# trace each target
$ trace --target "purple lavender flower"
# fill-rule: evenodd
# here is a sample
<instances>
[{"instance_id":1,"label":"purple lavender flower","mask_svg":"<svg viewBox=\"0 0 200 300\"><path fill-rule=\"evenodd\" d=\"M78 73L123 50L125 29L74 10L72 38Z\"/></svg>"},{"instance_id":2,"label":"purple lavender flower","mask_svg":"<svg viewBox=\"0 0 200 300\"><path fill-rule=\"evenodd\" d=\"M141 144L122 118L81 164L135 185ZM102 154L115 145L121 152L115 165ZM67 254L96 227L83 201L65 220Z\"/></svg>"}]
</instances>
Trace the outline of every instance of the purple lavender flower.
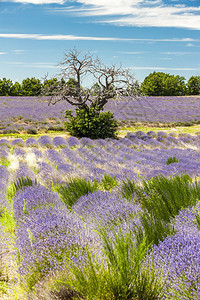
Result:
<instances>
[{"instance_id":1,"label":"purple lavender flower","mask_svg":"<svg viewBox=\"0 0 200 300\"><path fill-rule=\"evenodd\" d=\"M157 133L153 131L149 131L148 133L147 131L147 135L148 135L153 138L157 138Z\"/></svg>"},{"instance_id":2,"label":"purple lavender flower","mask_svg":"<svg viewBox=\"0 0 200 300\"><path fill-rule=\"evenodd\" d=\"M66 160L67 158L67 162L77 165L79 165L83 167L83 166L88 165L89 167L89 163L88 163L81 158L80 157L77 152L74 151L68 148L65 148L61 150L61 153Z\"/></svg>"},{"instance_id":3,"label":"purple lavender flower","mask_svg":"<svg viewBox=\"0 0 200 300\"><path fill-rule=\"evenodd\" d=\"M164 268L164 274L169 273L166 284L166 294L169 298L175 294L176 292L181 294L182 288L183 283L187 289L192 291L195 286L198 287L199 285L200 275L200 233L189 234L178 233L170 237L167 237L164 241L160 242L158 246L154 246L153 253L154 262L156 267L160 269ZM199 298L193 298L197 300Z\"/></svg>"},{"instance_id":4,"label":"purple lavender flower","mask_svg":"<svg viewBox=\"0 0 200 300\"><path fill-rule=\"evenodd\" d=\"M35 138L31 137L27 139L26 142L26 146L29 147L38 147L39 145L39 144Z\"/></svg>"},{"instance_id":5,"label":"purple lavender flower","mask_svg":"<svg viewBox=\"0 0 200 300\"><path fill-rule=\"evenodd\" d=\"M95 143L92 139L84 137L85 138L81 138L80 140L80 144L83 146L94 146L95 144Z\"/></svg>"},{"instance_id":6,"label":"purple lavender flower","mask_svg":"<svg viewBox=\"0 0 200 300\"><path fill-rule=\"evenodd\" d=\"M76 203L72 207L72 211L84 218L85 222L94 222L95 220L103 222L108 225L110 222L114 222L120 219L131 218L136 212L138 208L138 205L132 205L127 201L122 199L114 193L105 192L101 191L96 192L80 197Z\"/></svg>"},{"instance_id":7,"label":"purple lavender flower","mask_svg":"<svg viewBox=\"0 0 200 300\"><path fill-rule=\"evenodd\" d=\"M39 137L38 142L39 143L41 147L53 148L53 143L50 137L46 135Z\"/></svg>"},{"instance_id":8,"label":"purple lavender flower","mask_svg":"<svg viewBox=\"0 0 200 300\"><path fill-rule=\"evenodd\" d=\"M34 186L30 186L26 187L21 191L21 189L14 198L13 201L13 207L15 218L18 222L19 221L25 216L26 216L31 213L34 209L38 208L49 207L58 207L61 205L61 201L57 194L51 191L45 187L43 186L38 185Z\"/></svg>"},{"instance_id":9,"label":"purple lavender flower","mask_svg":"<svg viewBox=\"0 0 200 300\"><path fill-rule=\"evenodd\" d=\"M17 147L18 148L14 148L13 153L14 156L18 156L16 157L23 159L21 158L25 158L26 152L23 148Z\"/></svg>"},{"instance_id":10,"label":"purple lavender flower","mask_svg":"<svg viewBox=\"0 0 200 300\"><path fill-rule=\"evenodd\" d=\"M46 276L46 274L60 268L67 256L69 256L71 250L71 255L80 249L84 248L87 241L87 237L84 233L84 224L78 217L71 213L66 208L61 206L53 209L49 207L36 208L28 215L24 217L23 222L19 222L16 231L16 246L18 249L21 259L21 265L19 269L20 274L25 278L30 275L34 276L34 268L38 268L43 276Z\"/></svg>"},{"instance_id":11,"label":"purple lavender flower","mask_svg":"<svg viewBox=\"0 0 200 300\"><path fill-rule=\"evenodd\" d=\"M38 172L37 177L38 181L47 186L47 187L51 187L53 184L57 184L61 182L62 182L62 177L57 170L48 164L44 162L40 162L42 163L38 163Z\"/></svg>"},{"instance_id":12,"label":"purple lavender flower","mask_svg":"<svg viewBox=\"0 0 200 300\"><path fill-rule=\"evenodd\" d=\"M5 146L7 146L9 149L11 146L10 142L6 139L1 139L0 142L0 147Z\"/></svg>"},{"instance_id":13,"label":"purple lavender flower","mask_svg":"<svg viewBox=\"0 0 200 300\"><path fill-rule=\"evenodd\" d=\"M51 162L56 166L59 166L61 164L65 164L66 162L66 161L61 154L57 151L53 149L49 149L45 151L44 155L47 160Z\"/></svg>"},{"instance_id":14,"label":"purple lavender flower","mask_svg":"<svg viewBox=\"0 0 200 300\"><path fill-rule=\"evenodd\" d=\"M11 142L12 146L17 146L24 147L25 145L24 141L20 138L17 138L15 139Z\"/></svg>"},{"instance_id":15,"label":"purple lavender flower","mask_svg":"<svg viewBox=\"0 0 200 300\"><path fill-rule=\"evenodd\" d=\"M58 136L54 138L53 139L53 143L55 146L56 147L62 148L67 147L68 147L68 144L65 138Z\"/></svg>"},{"instance_id":16,"label":"purple lavender flower","mask_svg":"<svg viewBox=\"0 0 200 300\"><path fill-rule=\"evenodd\" d=\"M2 147L0 149L0 162L2 158L3 159L6 159L7 158L9 153L7 149L7 146L6 148Z\"/></svg>"},{"instance_id":17,"label":"purple lavender flower","mask_svg":"<svg viewBox=\"0 0 200 300\"><path fill-rule=\"evenodd\" d=\"M75 137L69 137L67 140L67 142L70 148L71 147L76 147L80 145L80 141Z\"/></svg>"},{"instance_id":18,"label":"purple lavender flower","mask_svg":"<svg viewBox=\"0 0 200 300\"><path fill-rule=\"evenodd\" d=\"M74 167L70 164L64 163L66 164L60 164L58 167L58 172L66 176L66 175L70 175L70 176L74 174L76 172L76 168Z\"/></svg>"},{"instance_id":19,"label":"purple lavender flower","mask_svg":"<svg viewBox=\"0 0 200 300\"><path fill-rule=\"evenodd\" d=\"M8 185L10 181L11 175L7 168L3 166L0 165L0 193L5 193Z\"/></svg>"},{"instance_id":20,"label":"purple lavender flower","mask_svg":"<svg viewBox=\"0 0 200 300\"><path fill-rule=\"evenodd\" d=\"M35 180L36 176L36 174L23 162L19 162L19 167L13 174L13 180L17 180L19 178L24 177L28 177L32 179L33 180Z\"/></svg>"}]
</instances>

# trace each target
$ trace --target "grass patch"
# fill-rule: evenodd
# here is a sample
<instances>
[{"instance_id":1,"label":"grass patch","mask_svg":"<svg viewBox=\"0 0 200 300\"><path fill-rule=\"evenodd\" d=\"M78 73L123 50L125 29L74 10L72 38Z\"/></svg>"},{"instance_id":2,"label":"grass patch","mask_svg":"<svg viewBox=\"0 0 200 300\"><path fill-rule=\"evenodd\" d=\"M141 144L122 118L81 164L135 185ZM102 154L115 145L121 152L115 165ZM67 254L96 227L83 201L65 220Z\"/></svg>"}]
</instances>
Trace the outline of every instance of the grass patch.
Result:
<instances>
[{"instance_id":1,"label":"grass patch","mask_svg":"<svg viewBox=\"0 0 200 300\"><path fill-rule=\"evenodd\" d=\"M0 138L4 138L7 137L5 138L11 139L20 138L24 140L24 141L29 138L32 137L36 138L44 135L44 133L40 132L36 134L19 133L21 134L17 133L14 133L0 134ZM53 138L53 137L61 135L62 137L63 135L64 134L65 134L65 138L69 137L71 136L67 133L69 132L58 131L54 132L56 131L49 131L47 132L49 136Z\"/></svg>"},{"instance_id":2,"label":"grass patch","mask_svg":"<svg viewBox=\"0 0 200 300\"><path fill-rule=\"evenodd\" d=\"M169 157L166 162L167 166L168 165L172 163L178 163L179 162L178 158L174 157Z\"/></svg>"},{"instance_id":3,"label":"grass patch","mask_svg":"<svg viewBox=\"0 0 200 300\"><path fill-rule=\"evenodd\" d=\"M168 133L172 132L179 133L184 133L195 134L200 132L200 125L185 126L181 126L171 125L170 124L165 126L161 125L162 126L156 126L155 124L155 127L150 124L147 126L148 125L136 126L138 125L132 126L127 126L129 127L124 126L119 128L117 132L117 134L120 138L121 137L125 136L127 132L132 132L141 131L145 133L149 132L147 131L152 131L156 132L160 131L164 131Z\"/></svg>"},{"instance_id":4,"label":"grass patch","mask_svg":"<svg viewBox=\"0 0 200 300\"><path fill-rule=\"evenodd\" d=\"M87 193L92 193L97 190L97 186L98 184L96 180L94 183L92 183L88 180L80 178L73 178L69 180L65 186L58 186L54 188L60 195L62 200L67 206L70 210L71 209L73 205L80 197L89 194Z\"/></svg>"},{"instance_id":5,"label":"grass patch","mask_svg":"<svg viewBox=\"0 0 200 300\"><path fill-rule=\"evenodd\" d=\"M84 260L77 259L76 263L70 260L67 266L68 271L57 283L64 285L68 291L70 289L80 295L80 299L96 300L105 299L121 300L138 299L142 300L149 299L154 300L161 299L163 287L163 281L162 274L158 275L154 268L153 261L147 265L144 265L144 259L148 249L145 238L140 244L135 244L134 239L134 233L130 228L124 233L121 228L116 231L116 228L112 227L109 234L104 226L97 229L102 242L102 250L104 259L99 259L99 255L91 249L86 249L85 251Z\"/></svg>"}]
</instances>

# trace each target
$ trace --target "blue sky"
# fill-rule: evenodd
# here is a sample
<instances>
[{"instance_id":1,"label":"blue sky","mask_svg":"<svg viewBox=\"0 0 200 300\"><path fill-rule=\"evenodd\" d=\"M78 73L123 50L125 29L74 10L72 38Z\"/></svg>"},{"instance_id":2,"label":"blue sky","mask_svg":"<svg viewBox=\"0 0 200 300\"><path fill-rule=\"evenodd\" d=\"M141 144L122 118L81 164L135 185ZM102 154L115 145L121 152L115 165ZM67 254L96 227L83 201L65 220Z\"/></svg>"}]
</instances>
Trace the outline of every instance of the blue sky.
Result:
<instances>
[{"instance_id":1,"label":"blue sky","mask_svg":"<svg viewBox=\"0 0 200 300\"><path fill-rule=\"evenodd\" d=\"M200 75L200 7L199 0L143 0L68 0L0 0L0 78L6 77L19 82L28 77L35 77L41 79L47 74L51 77L59 73L60 69L58 65L62 60L65 52L75 47L79 50L91 51L94 57L98 56L105 64L121 64L126 68L130 68L140 82L150 73L154 71L160 71L171 74L184 76L187 80L193 75Z\"/></svg>"}]
</instances>

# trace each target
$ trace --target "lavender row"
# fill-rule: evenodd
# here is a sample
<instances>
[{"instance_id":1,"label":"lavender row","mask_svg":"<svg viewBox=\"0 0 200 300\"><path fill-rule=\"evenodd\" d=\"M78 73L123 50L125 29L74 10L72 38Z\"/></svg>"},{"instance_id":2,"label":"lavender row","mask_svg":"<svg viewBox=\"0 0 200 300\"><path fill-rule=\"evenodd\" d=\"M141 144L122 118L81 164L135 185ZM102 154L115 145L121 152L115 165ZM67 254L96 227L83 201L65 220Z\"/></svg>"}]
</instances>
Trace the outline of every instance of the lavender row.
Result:
<instances>
[{"instance_id":1,"label":"lavender row","mask_svg":"<svg viewBox=\"0 0 200 300\"><path fill-rule=\"evenodd\" d=\"M37 185L35 186L31 186L19 191L13 200L13 206L14 214L17 225L15 233L16 239L15 237L16 245L20 258L19 270L22 280L27 280L27 276L34 276L34 271L39 268L42 276L59 268L69 253L73 249L74 253L80 249L82 249L87 242L87 237L84 232L84 223L75 214L71 213L61 201L57 194L44 187L44 186Z\"/></svg>"},{"instance_id":2,"label":"lavender row","mask_svg":"<svg viewBox=\"0 0 200 300\"><path fill-rule=\"evenodd\" d=\"M184 173L188 173L192 176L200 174L200 156L199 152L200 142L200 136L180 135L176 137L162 132L156 134L152 132L145 134L141 132L136 132L136 134L128 134L126 138L122 138L118 140L111 139L103 140L78 139L73 137L66 139L59 137L52 139L48 136L43 136L37 139L31 138L25 141L18 139L11 141L4 139L0 140L0 158L4 168L11 176L13 180L22 177L29 177L33 179L37 178L41 183L47 186L57 183L65 181L68 176L89 178L92 179L96 178L100 180L105 173L113 175L120 180L126 177L137 179L139 177L145 177L149 178L159 174L168 175ZM170 157L175 157L178 162L169 164L166 163ZM4 180L1 175L0 182L4 186ZM6 161L9 165L5 166Z\"/></svg>"},{"instance_id":3,"label":"lavender row","mask_svg":"<svg viewBox=\"0 0 200 300\"><path fill-rule=\"evenodd\" d=\"M151 254L154 259L155 265L158 270L162 270L167 280L165 286L167 299L187 299L191 297L190 299L198 300L200 297L199 276L200 272L200 228L198 227L196 215L200 214L200 202L198 202L196 206L181 210L173 222L176 232L175 234L166 238L156 246L155 245ZM188 295L184 295L183 289L188 291Z\"/></svg>"},{"instance_id":4,"label":"lavender row","mask_svg":"<svg viewBox=\"0 0 200 300\"><path fill-rule=\"evenodd\" d=\"M191 96L192 97L143 97L135 99L125 98L119 101L113 100L109 100L105 107L105 110L110 110L115 114L116 119L121 120L135 122L154 122L171 123L182 122L199 121L200 119L199 96L195 97ZM0 130L4 133L9 132L9 130L16 131L29 130L29 132L40 129L47 130L52 128L55 130L63 129L64 113L66 109L75 109L65 101L58 102L55 106L48 106L48 98L26 97L0 97L1 112L0 113Z\"/></svg>"},{"instance_id":5,"label":"lavender row","mask_svg":"<svg viewBox=\"0 0 200 300\"><path fill-rule=\"evenodd\" d=\"M101 192L101 191L86 195L78 199L77 203L73 205L71 213L63 205L57 195L44 187L40 186L29 187L18 193L14 199L14 211L16 220L18 224L16 234L16 245L19 251L21 258L20 273L23 279L34 275L34 267L42 266L41 272L44 277L50 272L60 268L64 262L68 250L73 256L78 249L88 246L97 248L99 252L101 244L97 236L93 231L96 227L96 221L104 224L109 231L109 225L116 224L119 220L123 231L140 223L139 215L142 209L139 204L131 204L114 193ZM172 222L175 227L176 233L172 236L166 238L156 246L153 247L152 251L149 255L154 257L154 263L159 273L163 272L167 279L165 286L165 297L162 299L170 299L176 294L181 295L183 284L193 293L195 299L199 299L199 268L200 264L199 259L200 233L197 225L196 214L200 212L199 203L195 207L181 210L179 214ZM180 296L179 299L186 299Z\"/></svg>"}]
</instances>

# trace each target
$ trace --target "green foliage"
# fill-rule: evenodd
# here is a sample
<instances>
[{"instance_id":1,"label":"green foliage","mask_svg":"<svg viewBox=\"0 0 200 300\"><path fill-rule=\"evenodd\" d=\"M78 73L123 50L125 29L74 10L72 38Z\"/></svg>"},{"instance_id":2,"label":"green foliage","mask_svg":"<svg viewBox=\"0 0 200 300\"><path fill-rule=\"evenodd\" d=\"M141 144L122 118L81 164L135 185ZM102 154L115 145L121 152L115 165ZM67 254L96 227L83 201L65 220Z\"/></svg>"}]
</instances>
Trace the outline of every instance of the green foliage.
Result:
<instances>
[{"instance_id":1,"label":"green foliage","mask_svg":"<svg viewBox=\"0 0 200 300\"><path fill-rule=\"evenodd\" d=\"M8 186L6 193L6 197L9 202L11 202L14 197L16 194L16 189L14 185L15 184L12 184Z\"/></svg>"},{"instance_id":2,"label":"green foliage","mask_svg":"<svg viewBox=\"0 0 200 300\"><path fill-rule=\"evenodd\" d=\"M32 78L28 78L23 80L21 86L23 92L23 96L35 96L40 94L42 89L42 85L39 79L37 79L34 77Z\"/></svg>"},{"instance_id":3,"label":"green foliage","mask_svg":"<svg viewBox=\"0 0 200 300\"><path fill-rule=\"evenodd\" d=\"M143 92L149 96L172 96L193 95L200 95L200 76L191 76L185 85L185 78L178 75L176 76L164 73L165 72L153 72L148 75L144 80L141 85L141 90L139 85L136 81L133 89L137 91L137 94L141 94ZM68 86L68 91L65 95L70 95L72 96L77 95L77 86L78 82L75 78L71 78L66 82L62 77L60 81L58 78L46 79L42 82L34 77L24 79L21 84L18 82L12 82L12 80L4 78L0 79L0 96L38 96L43 89L43 94L49 96L53 95L55 87L60 89L64 86ZM90 89L91 95L96 96L98 95L101 87L97 81ZM127 91L130 89L128 87Z\"/></svg>"},{"instance_id":4,"label":"green foliage","mask_svg":"<svg viewBox=\"0 0 200 300\"><path fill-rule=\"evenodd\" d=\"M22 177L18 178L15 182L14 180L13 186L14 185L16 191L17 191L24 188L24 187L28 186L37 185L37 181L36 179L34 180L30 179L32 178L26 177Z\"/></svg>"},{"instance_id":5,"label":"green foliage","mask_svg":"<svg viewBox=\"0 0 200 300\"><path fill-rule=\"evenodd\" d=\"M32 180L31 178L27 177L23 177L19 178L15 181L9 186L8 185L7 192L7 200L9 201L13 200L12 199L16 194L18 190L22 189L26 186L38 185L37 184L37 180Z\"/></svg>"},{"instance_id":6,"label":"green foliage","mask_svg":"<svg viewBox=\"0 0 200 300\"><path fill-rule=\"evenodd\" d=\"M199 95L200 93L200 76L194 76L190 77L190 78L187 83L187 94L190 95Z\"/></svg>"},{"instance_id":7,"label":"green foliage","mask_svg":"<svg viewBox=\"0 0 200 300\"><path fill-rule=\"evenodd\" d=\"M114 118L114 117L113 113L109 112L101 112L93 107L87 107L84 109L76 109L76 116L70 115L69 112L66 112L66 116L68 119L68 121L64 122L65 129L73 136L78 137L88 137L92 139L105 138L114 138L117 128L117 122Z\"/></svg>"},{"instance_id":8,"label":"green foliage","mask_svg":"<svg viewBox=\"0 0 200 300\"><path fill-rule=\"evenodd\" d=\"M113 226L110 233L103 227L99 227L98 232L102 241L103 249L102 247L103 260L99 258L99 250L97 253L90 249L85 249L85 255L75 263L70 261L66 268L70 270L62 280L63 285L67 286L67 288L75 289L83 299L93 300L108 299L118 300L139 299L143 300L146 299L158 299L162 296L163 284L162 274L157 275L152 261L145 266L143 262L148 249L145 238L140 244L136 245L134 241L134 233L130 228L124 233L119 227L117 231ZM82 260L84 256L86 260Z\"/></svg>"},{"instance_id":9,"label":"green foliage","mask_svg":"<svg viewBox=\"0 0 200 300\"><path fill-rule=\"evenodd\" d=\"M57 78L54 78L50 79L45 79L43 83L43 93L47 95L48 96L52 95L52 87L51 89L52 85L54 88L59 86L59 84L60 84L58 79Z\"/></svg>"},{"instance_id":10,"label":"green foliage","mask_svg":"<svg viewBox=\"0 0 200 300\"><path fill-rule=\"evenodd\" d=\"M6 167L10 166L11 163L9 159L5 158L0 158L0 164Z\"/></svg>"},{"instance_id":11,"label":"green foliage","mask_svg":"<svg viewBox=\"0 0 200 300\"><path fill-rule=\"evenodd\" d=\"M144 93L148 96L181 96L186 94L186 90L185 79L184 77L178 75L176 76L164 73L165 72L153 72L148 75L144 80L141 85L141 88Z\"/></svg>"},{"instance_id":12,"label":"green foliage","mask_svg":"<svg viewBox=\"0 0 200 300\"><path fill-rule=\"evenodd\" d=\"M89 194L87 193L92 193L97 190L97 182L92 183L88 180L80 178L73 178L68 181L66 186L59 186L58 185L57 190L60 194L63 201L67 206L70 209L77 200L79 198L82 196Z\"/></svg>"},{"instance_id":13,"label":"green foliage","mask_svg":"<svg viewBox=\"0 0 200 300\"><path fill-rule=\"evenodd\" d=\"M116 177L114 175L113 177L108 174L104 174L104 175L98 185L99 188L105 191L109 191L110 190L118 185L118 181L114 178Z\"/></svg>"},{"instance_id":14,"label":"green foliage","mask_svg":"<svg viewBox=\"0 0 200 300\"><path fill-rule=\"evenodd\" d=\"M178 158L174 157L169 157L166 162L167 166L168 165L172 163L178 163L179 162Z\"/></svg>"},{"instance_id":15,"label":"green foliage","mask_svg":"<svg viewBox=\"0 0 200 300\"><path fill-rule=\"evenodd\" d=\"M9 79L4 78L1 80L0 78L0 96L7 96L11 94L11 88L13 84L11 80Z\"/></svg>"},{"instance_id":16,"label":"green foliage","mask_svg":"<svg viewBox=\"0 0 200 300\"><path fill-rule=\"evenodd\" d=\"M189 206L193 206L197 202L200 197L200 184L196 181L192 184L192 178L187 174L182 174L181 176L177 175L167 178L162 175L155 177L148 181L143 180L143 188L137 188L137 194L140 199L143 208L147 210L150 214L152 214L159 219L169 222L174 217L178 214L181 209Z\"/></svg>"},{"instance_id":17,"label":"green foliage","mask_svg":"<svg viewBox=\"0 0 200 300\"><path fill-rule=\"evenodd\" d=\"M70 78L67 82L66 84L68 88L67 95L74 96L78 95L77 94L78 88L78 83L76 79L74 78Z\"/></svg>"},{"instance_id":18,"label":"green foliage","mask_svg":"<svg viewBox=\"0 0 200 300\"><path fill-rule=\"evenodd\" d=\"M132 198L133 195L136 189L136 186L135 181L128 178L127 179L122 181L121 192L122 196L130 202L131 202Z\"/></svg>"},{"instance_id":19,"label":"green foliage","mask_svg":"<svg viewBox=\"0 0 200 300\"><path fill-rule=\"evenodd\" d=\"M8 289L8 283L4 281L0 281L0 296L3 296L3 294L6 294Z\"/></svg>"},{"instance_id":20,"label":"green foliage","mask_svg":"<svg viewBox=\"0 0 200 300\"><path fill-rule=\"evenodd\" d=\"M195 214L197 226L200 231L200 213L198 212Z\"/></svg>"},{"instance_id":21,"label":"green foliage","mask_svg":"<svg viewBox=\"0 0 200 300\"><path fill-rule=\"evenodd\" d=\"M136 227L135 233L137 241L140 242L145 237L147 241L147 244L157 244L167 236L174 234L175 232L174 228L171 222L174 217L178 214L180 210L196 204L200 197L200 186L197 181L193 182L191 177L187 174L177 175L167 178L162 175L155 177L148 181L143 180L142 187L137 186L134 192L141 203L143 211L140 215L141 223L142 224ZM196 220L199 227L200 219L198 215L196 215Z\"/></svg>"},{"instance_id":22,"label":"green foliage","mask_svg":"<svg viewBox=\"0 0 200 300\"><path fill-rule=\"evenodd\" d=\"M9 212L6 207L5 209L4 207L4 211L1 213L0 220L1 223L4 227L5 232L10 233L14 233L14 232L16 225L15 221L14 214L13 212Z\"/></svg>"},{"instance_id":23,"label":"green foliage","mask_svg":"<svg viewBox=\"0 0 200 300\"><path fill-rule=\"evenodd\" d=\"M158 245L159 241L163 241L166 237L174 234L175 230L173 226L167 221L162 219L162 216L159 216L158 211L156 213L152 212L150 213L145 209L144 209L140 216L141 224L140 226L136 226L135 233L137 242L140 243L145 237L147 245L154 245L154 244ZM152 199L152 201L154 200L156 199Z\"/></svg>"},{"instance_id":24,"label":"green foliage","mask_svg":"<svg viewBox=\"0 0 200 300\"><path fill-rule=\"evenodd\" d=\"M23 96L23 92L21 84L18 82L16 82L11 86L10 93L9 95L12 96Z\"/></svg>"}]
</instances>

